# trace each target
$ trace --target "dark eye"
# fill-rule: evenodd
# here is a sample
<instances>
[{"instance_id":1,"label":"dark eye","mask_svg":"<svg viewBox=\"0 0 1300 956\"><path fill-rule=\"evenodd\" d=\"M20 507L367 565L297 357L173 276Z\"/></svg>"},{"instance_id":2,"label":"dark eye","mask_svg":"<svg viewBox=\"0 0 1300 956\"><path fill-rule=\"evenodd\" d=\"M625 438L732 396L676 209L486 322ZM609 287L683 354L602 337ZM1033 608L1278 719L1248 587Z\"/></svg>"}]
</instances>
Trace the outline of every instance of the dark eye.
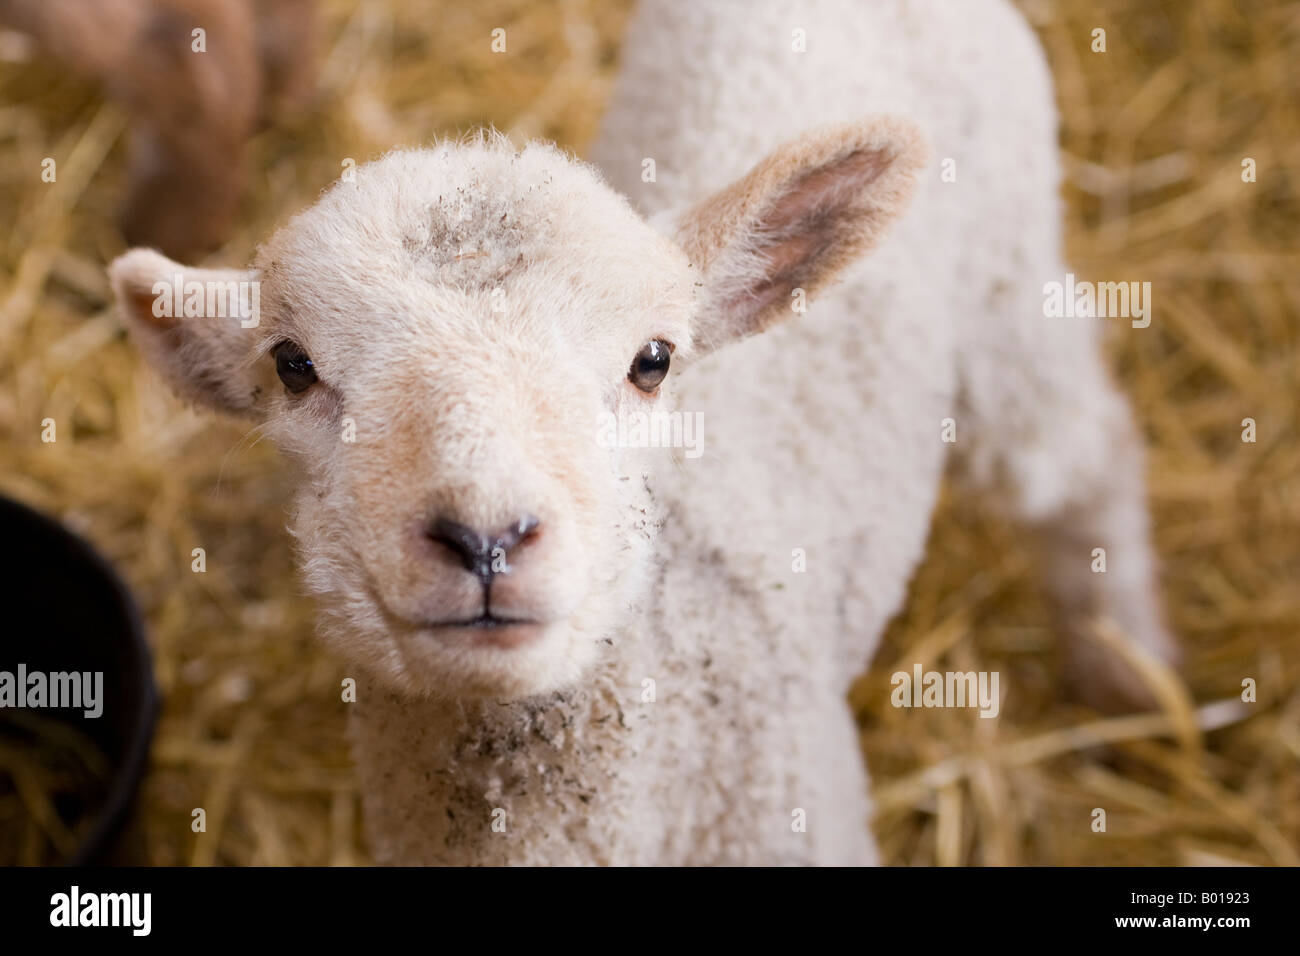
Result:
<instances>
[{"instance_id":1,"label":"dark eye","mask_svg":"<svg viewBox=\"0 0 1300 956\"><path fill-rule=\"evenodd\" d=\"M279 377L288 390L293 393L301 393L318 380L312 359L298 346L291 341L283 341L274 347L273 352Z\"/></svg>"},{"instance_id":2,"label":"dark eye","mask_svg":"<svg viewBox=\"0 0 1300 956\"><path fill-rule=\"evenodd\" d=\"M639 351L632 362L628 378L636 387L648 393L653 392L665 378L669 369L671 354L671 346L663 340L652 340Z\"/></svg>"}]
</instances>

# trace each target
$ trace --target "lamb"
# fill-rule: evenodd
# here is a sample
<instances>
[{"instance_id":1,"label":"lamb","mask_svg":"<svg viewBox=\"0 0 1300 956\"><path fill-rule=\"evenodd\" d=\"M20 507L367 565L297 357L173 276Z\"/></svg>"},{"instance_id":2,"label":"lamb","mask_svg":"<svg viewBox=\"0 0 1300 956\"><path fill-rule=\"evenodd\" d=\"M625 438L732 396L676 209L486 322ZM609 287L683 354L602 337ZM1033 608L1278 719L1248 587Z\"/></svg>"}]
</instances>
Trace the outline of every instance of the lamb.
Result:
<instances>
[{"instance_id":1,"label":"lamb","mask_svg":"<svg viewBox=\"0 0 1300 956\"><path fill-rule=\"evenodd\" d=\"M242 156L245 142L270 115L305 106L314 91L315 0L75 0L0 0L0 25L31 35L50 53L77 72L101 83L131 112L130 185L118 219L128 241L153 245L177 256L205 253L225 241L236 217L246 178Z\"/></svg>"},{"instance_id":2,"label":"lamb","mask_svg":"<svg viewBox=\"0 0 1300 956\"><path fill-rule=\"evenodd\" d=\"M119 308L146 356L182 396L256 420L302 471L292 519L307 584L323 606L322 634L360 676L350 725L372 851L383 862L407 864L842 864L875 862L866 778L844 692L870 658L921 556L946 459L1042 534L1074 681L1097 700L1143 703L1144 689L1121 658L1090 639L1089 621L1108 617L1140 653L1172 662L1176 651L1160 617L1144 508L1140 438L1098 354L1096 319L1044 317L1040 289L1063 275L1051 83L1033 34L1003 0L761 5L643 0L628 30L620 81L592 156L605 176L543 143L516 150L494 134L389 155L363 167L270 238L247 271L185 268L149 250L131 250L110 267ZM599 441L600 420L672 410L700 416L700 455ZM153 304L177 274L196 284L256 283L258 298L221 317L158 316ZM1094 547L1110 553L1107 573L1092 573ZM954 158L956 183L939 173Z\"/></svg>"}]
</instances>

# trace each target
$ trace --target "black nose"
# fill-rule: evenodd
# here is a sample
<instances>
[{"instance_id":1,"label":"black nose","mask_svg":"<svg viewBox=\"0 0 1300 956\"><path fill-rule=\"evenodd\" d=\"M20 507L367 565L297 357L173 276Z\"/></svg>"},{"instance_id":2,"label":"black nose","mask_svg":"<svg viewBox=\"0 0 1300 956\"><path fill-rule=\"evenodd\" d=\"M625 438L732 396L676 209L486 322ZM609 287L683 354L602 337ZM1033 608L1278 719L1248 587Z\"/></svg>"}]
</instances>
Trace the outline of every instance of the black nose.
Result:
<instances>
[{"instance_id":1,"label":"black nose","mask_svg":"<svg viewBox=\"0 0 1300 956\"><path fill-rule=\"evenodd\" d=\"M444 516L437 517L429 524L426 534L432 540L444 546L460 559L465 568L488 582L494 574L509 570L500 559L508 555L524 540L535 535L540 522L538 518L530 514L525 514L509 527L497 533L486 533Z\"/></svg>"}]
</instances>

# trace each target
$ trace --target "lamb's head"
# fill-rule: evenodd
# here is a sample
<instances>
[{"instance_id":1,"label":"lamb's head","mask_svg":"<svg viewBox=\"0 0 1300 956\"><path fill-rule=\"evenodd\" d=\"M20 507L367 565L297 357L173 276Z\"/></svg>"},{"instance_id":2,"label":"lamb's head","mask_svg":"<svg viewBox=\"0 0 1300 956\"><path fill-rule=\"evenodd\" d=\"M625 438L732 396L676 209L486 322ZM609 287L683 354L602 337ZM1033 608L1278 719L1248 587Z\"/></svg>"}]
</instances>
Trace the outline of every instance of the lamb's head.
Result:
<instances>
[{"instance_id":1,"label":"lamb's head","mask_svg":"<svg viewBox=\"0 0 1300 956\"><path fill-rule=\"evenodd\" d=\"M515 151L497 137L395 154L357 169L270 239L247 272L188 269L144 249L117 259L110 271L120 307L140 347L182 396L253 418L302 467L293 521L309 584L325 608L324 634L346 656L396 689L427 694L521 696L551 690L576 680L604 642L636 639L636 608L647 580L658 522L647 479L664 450L624 448L611 441L610 418L665 409L673 384L667 369L787 316L792 289L813 290L870 244L904 204L922 154L910 126L883 119L824 132L780 150L727 190L653 226L640 217L589 168L544 145ZM222 309L221 294L237 291L241 305Z\"/></svg>"}]
</instances>

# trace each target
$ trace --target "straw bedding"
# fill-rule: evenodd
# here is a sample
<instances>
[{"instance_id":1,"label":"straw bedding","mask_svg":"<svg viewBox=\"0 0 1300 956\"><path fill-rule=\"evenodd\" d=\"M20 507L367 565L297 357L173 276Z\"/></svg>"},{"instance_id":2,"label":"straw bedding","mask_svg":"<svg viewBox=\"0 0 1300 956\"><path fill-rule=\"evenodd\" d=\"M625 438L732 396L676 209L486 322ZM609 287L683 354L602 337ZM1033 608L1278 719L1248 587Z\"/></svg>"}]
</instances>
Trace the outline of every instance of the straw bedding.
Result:
<instances>
[{"instance_id":1,"label":"straw bedding","mask_svg":"<svg viewBox=\"0 0 1300 956\"><path fill-rule=\"evenodd\" d=\"M1024 534L993 519L980 501L948 491L908 604L851 697L874 778L882 855L893 864L1296 864L1300 859L1300 253L1296 244L1300 174L1300 5L1273 0L1022 0L1051 57L1062 111L1070 262L1081 278L1152 281L1154 313L1150 329L1111 325L1110 355L1149 439L1149 489L1170 617L1188 652L1185 670L1164 714L1104 718L1062 698L1058 654ZM0 491L60 516L115 560L147 613L165 702L151 764L121 861L160 864L346 864L366 861L339 691L341 668L312 642L312 606L298 593L285 525L286 488L274 451L245 428L182 409L143 368L108 309L103 264L123 248L112 218L124 185L122 112L11 35L0 37L0 222L13 225L0 235ZM249 149L254 185L237 233L210 261L238 264L276 223L311 201L350 158L361 162L391 147L491 122L518 139L541 135L580 150L591 136L614 69L627 3L596 0L326 3L320 103L259 135ZM920 660L928 669L1000 671L1006 699L999 720L974 720L969 710L897 710L889 705L889 675ZM0 821L41 829L19 792L0 788ZM43 157L59 158L57 185L40 181ZM490 52L490 30L507 28L508 54ZM1089 50L1095 27L1107 29L1107 53ZM1258 682L1257 702L1239 702L1245 677ZM40 442L43 418L57 421L57 442ZM1243 158L1257 161L1258 182L1241 181ZM1256 420L1258 442L1241 441L1243 418ZM1107 832L1092 832L1093 808L1107 810ZM206 833L191 832L194 807L206 809ZM206 573L192 572L193 548L206 549Z\"/></svg>"}]
</instances>

